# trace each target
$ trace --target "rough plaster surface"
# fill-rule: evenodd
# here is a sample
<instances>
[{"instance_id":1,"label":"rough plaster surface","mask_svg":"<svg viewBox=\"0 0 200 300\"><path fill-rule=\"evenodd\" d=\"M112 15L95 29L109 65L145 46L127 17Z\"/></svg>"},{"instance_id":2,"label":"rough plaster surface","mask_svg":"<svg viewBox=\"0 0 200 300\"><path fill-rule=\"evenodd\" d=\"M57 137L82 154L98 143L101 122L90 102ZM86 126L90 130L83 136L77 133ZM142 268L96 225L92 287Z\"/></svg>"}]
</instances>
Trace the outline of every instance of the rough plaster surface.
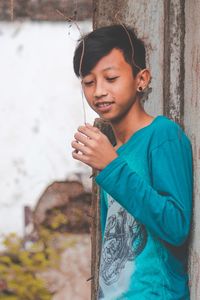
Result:
<instances>
[{"instance_id":1,"label":"rough plaster surface","mask_svg":"<svg viewBox=\"0 0 200 300\"><path fill-rule=\"evenodd\" d=\"M146 110L153 115L162 113L163 105L163 64L164 56L163 58L164 28L164 6L163 2L158 0L145 2L145 0L137 1L128 0L124 1L114 1L110 0L102 1L94 0L96 10L93 22L95 27L99 27L111 24L112 23L118 23L123 22L127 25L132 26L135 30L140 38L145 42L147 50L146 61L147 59L147 66L152 72L152 83L151 81L152 92L149 96L148 100L145 103Z\"/></svg>"},{"instance_id":2,"label":"rough plaster surface","mask_svg":"<svg viewBox=\"0 0 200 300\"><path fill-rule=\"evenodd\" d=\"M76 234L72 235L69 235L68 239L70 243L74 244L66 249L61 256L60 270L50 270L42 274L42 277L46 280L48 289L55 294L53 295L52 300L90 300L90 281L86 280L91 277L90 262L91 253L90 236L86 234L81 235Z\"/></svg>"},{"instance_id":3,"label":"rough plaster surface","mask_svg":"<svg viewBox=\"0 0 200 300\"><path fill-rule=\"evenodd\" d=\"M0 233L15 231L22 233L23 229L23 205L34 206L46 187L52 182L65 180L72 173L86 173L90 175L91 170L73 160L71 156L71 141L78 126L84 122L82 105L80 84L73 73L72 57L79 34L75 26L69 27L68 23L32 22L16 22L12 23L0 22L0 88L1 92L0 107L0 188L1 192L0 207ZM81 22L80 27L83 32L91 30L91 22ZM88 121L93 122L96 115L86 106Z\"/></svg>"}]
</instances>

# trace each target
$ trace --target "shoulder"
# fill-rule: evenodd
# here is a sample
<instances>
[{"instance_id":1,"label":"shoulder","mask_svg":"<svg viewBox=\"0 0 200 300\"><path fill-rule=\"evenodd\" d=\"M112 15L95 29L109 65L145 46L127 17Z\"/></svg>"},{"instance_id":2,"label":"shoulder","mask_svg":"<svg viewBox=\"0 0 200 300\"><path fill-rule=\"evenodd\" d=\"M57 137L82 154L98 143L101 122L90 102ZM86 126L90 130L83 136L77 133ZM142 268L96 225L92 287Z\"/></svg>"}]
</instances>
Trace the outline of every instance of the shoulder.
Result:
<instances>
[{"instance_id":1,"label":"shoulder","mask_svg":"<svg viewBox=\"0 0 200 300\"><path fill-rule=\"evenodd\" d=\"M191 148L191 144L189 139L179 124L167 117L162 115L160 115L156 117L153 128L152 137L152 148L156 148L167 142L174 141L178 141L187 145Z\"/></svg>"}]
</instances>

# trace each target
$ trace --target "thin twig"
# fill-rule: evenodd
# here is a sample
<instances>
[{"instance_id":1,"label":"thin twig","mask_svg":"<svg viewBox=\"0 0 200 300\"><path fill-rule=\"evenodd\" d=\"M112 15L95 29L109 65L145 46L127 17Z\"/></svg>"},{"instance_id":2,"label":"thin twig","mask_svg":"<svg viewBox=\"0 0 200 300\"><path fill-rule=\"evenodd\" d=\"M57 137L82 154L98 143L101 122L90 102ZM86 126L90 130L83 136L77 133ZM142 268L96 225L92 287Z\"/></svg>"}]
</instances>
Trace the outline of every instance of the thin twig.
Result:
<instances>
[{"instance_id":1,"label":"thin twig","mask_svg":"<svg viewBox=\"0 0 200 300\"><path fill-rule=\"evenodd\" d=\"M68 17L63 14L60 10L56 9L56 12L60 15L68 22L72 22L77 28L81 37L82 41L82 49L80 61L79 68L79 74L80 78L83 78L81 68L82 70L83 56L84 58L85 45L85 41L80 29L80 28L76 21L77 15L77 0L75 3L76 7L75 8L74 15L72 17ZM82 102L83 112L84 124L86 124L87 123L86 112L83 89L81 87Z\"/></svg>"},{"instance_id":2,"label":"thin twig","mask_svg":"<svg viewBox=\"0 0 200 300\"><path fill-rule=\"evenodd\" d=\"M114 17L117 22L123 27L129 39L131 47L132 61L133 65L140 70L141 70L141 67L135 63L134 56L134 47L129 33L126 27L123 23L118 16L119 15L119 11L118 10Z\"/></svg>"},{"instance_id":3,"label":"thin twig","mask_svg":"<svg viewBox=\"0 0 200 300\"><path fill-rule=\"evenodd\" d=\"M82 102L83 112L84 124L88 123L87 122L86 113L85 103L84 98L84 93L82 87L81 88Z\"/></svg>"},{"instance_id":4,"label":"thin twig","mask_svg":"<svg viewBox=\"0 0 200 300\"><path fill-rule=\"evenodd\" d=\"M86 280L86 281L90 281L90 280L94 279L94 276L91 276L91 277Z\"/></svg>"}]
</instances>

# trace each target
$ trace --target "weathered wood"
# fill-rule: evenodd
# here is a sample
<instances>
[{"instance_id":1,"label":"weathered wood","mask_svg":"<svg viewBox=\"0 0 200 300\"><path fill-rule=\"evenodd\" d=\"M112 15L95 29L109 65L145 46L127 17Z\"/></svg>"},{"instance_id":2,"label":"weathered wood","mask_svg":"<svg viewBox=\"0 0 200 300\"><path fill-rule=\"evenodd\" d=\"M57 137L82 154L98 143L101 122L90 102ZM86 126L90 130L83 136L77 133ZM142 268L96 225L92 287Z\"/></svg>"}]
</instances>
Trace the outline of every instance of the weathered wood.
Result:
<instances>
[{"instance_id":1,"label":"weathered wood","mask_svg":"<svg viewBox=\"0 0 200 300\"><path fill-rule=\"evenodd\" d=\"M193 224L190 247L190 268L191 300L200 300L200 225L200 154L200 130L199 132L200 124L200 29L199 25L200 13L200 0L186 0L185 5L185 17L186 15L185 24L185 66L185 84L184 91L185 95L184 110L184 117L185 131L189 136L193 144L194 174L194 201L193 220Z\"/></svg>"},{"instance_id":2,"label":"weathered wood","mask_svg":"<svg viewBox=\"0 0 200 300\"><path fill-rule=\"evenodd\" d=\"M100 217L100 193L99 188L95 182L94 177L99 173L95 170L93 170L93 179L92 200L92 224L91 231L92 251L92 255L91 272L92 276L91 291L91 299L93 300L97 300L98 290L99 268L100 259L101 245L101 238ZM114 146L115 142L115 138L111 127L109 123L99 118L97 118L96 120L95 118L94 126L98 128L109 138L110 141Z\"/></svg>"},{"instance_id":3,"label":"weathered wood","mask_svg":"<svg viewBox=\"0 0 200 300\"><path fill-rule=\"evenodd\" d=\"M169 1L165 1L165 11L164 52L164 66L163 70L164 74L163 82L164 102L164 114L171 117L175 121L179 123L183 126L184 95L184 46L185 28L184 1L180 0L171 0Z\"/></svg>"},{"instance_id":4,"label":"weathered wood","mask_svg":"<svg viewBox=\"0 0 200 300\"><path fill-rule=\"evenodd\" d=\"M92 250L91 255L91 299L93 300L97 300L98 290L99 268L100 258L101 241L100 222L100 215L99 194L99 189L97 185L98 184L95 184L94 178L97 174L97 170L93 170L93 174L92 195L92 204L91 209L92 213L91 234L91 246Z\"/></svg>"}]
</instances>

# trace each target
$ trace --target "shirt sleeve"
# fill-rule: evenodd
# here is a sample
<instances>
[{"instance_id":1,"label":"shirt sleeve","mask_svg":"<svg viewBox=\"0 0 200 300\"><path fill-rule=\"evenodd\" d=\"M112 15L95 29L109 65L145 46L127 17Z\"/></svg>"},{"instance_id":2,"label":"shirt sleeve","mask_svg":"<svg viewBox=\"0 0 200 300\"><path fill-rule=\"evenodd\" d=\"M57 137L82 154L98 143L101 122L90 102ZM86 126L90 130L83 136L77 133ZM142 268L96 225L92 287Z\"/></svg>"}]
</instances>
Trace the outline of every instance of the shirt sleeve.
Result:
<instances>
[{"instance_id":1,"label":"shirt sleeve","mask_svg":"<svg viewBox=\"0 0 200 300\"><path fill-rule=\"evenodd\" d=\"M96 182L109 194L117 201L137 220L143 224L161 239L173 245L178 246L183 244L188 235L190 227L192 206L192 152L190 143L186 140L177 138L172 140L168 140L156 148L151 151L149 158L149 164L151 180L151 185L139 175L135 171L131 169L126 161L123 157L119 156L115 159L104 169L100 173L96 178Z\"/></svg>"}]
</instances>

